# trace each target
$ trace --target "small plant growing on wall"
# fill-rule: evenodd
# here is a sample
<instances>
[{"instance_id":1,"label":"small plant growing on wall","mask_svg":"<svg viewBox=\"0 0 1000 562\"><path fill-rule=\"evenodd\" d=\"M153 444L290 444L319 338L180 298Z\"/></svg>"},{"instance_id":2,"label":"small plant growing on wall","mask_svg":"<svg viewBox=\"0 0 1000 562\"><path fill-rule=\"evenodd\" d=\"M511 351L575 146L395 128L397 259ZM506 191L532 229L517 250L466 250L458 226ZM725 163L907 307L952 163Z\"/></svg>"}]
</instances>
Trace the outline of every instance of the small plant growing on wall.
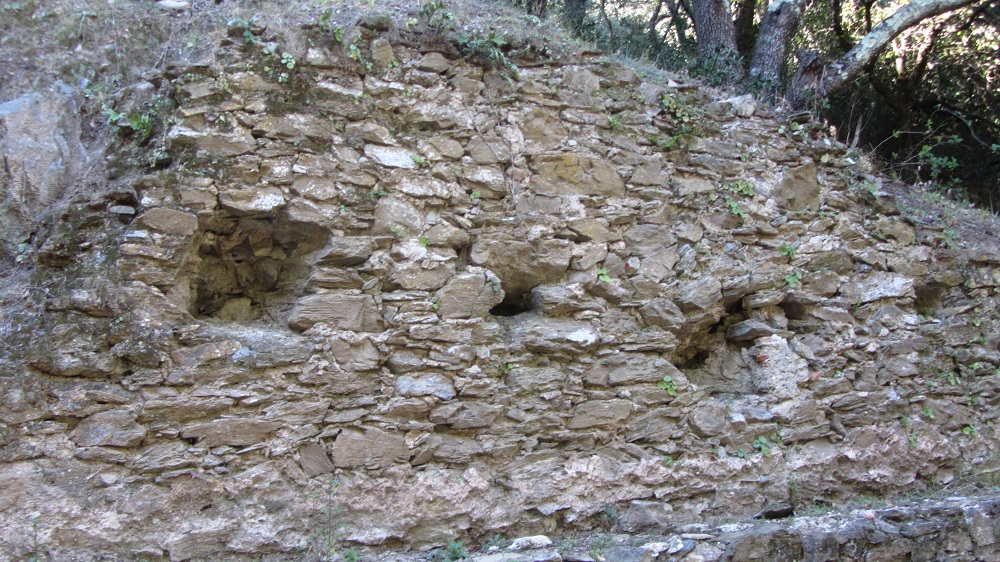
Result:
<instances>
[{"instance_id":1,"label":"small plant growing on wall","mask_svg":"<svg viewBox=\"0 0 1000 562\"><path fill-rule=\"evenodd\" d=\"M475 34L471 35L463 33L458 34L456 38L459 46L466 58L477 59L485 66L496 71L509 82L519 80L520 74L519 68L506 56L502 49L507 44L504 35L496 31L491 31L487 35Z\"/></svg>"},{"instance_id":2,"label":"small plant growing on wall","mask_svg":"<svg viewBox=\"0 0 1000 562\"><path fill-rule=\"evenodd\" d=\"M673 378L669 375L665 375L661 380L657 382L657 386L661 389L666 391L669 396L673 397L677 395L677 385Z\"/></svg>"}]
</instances>

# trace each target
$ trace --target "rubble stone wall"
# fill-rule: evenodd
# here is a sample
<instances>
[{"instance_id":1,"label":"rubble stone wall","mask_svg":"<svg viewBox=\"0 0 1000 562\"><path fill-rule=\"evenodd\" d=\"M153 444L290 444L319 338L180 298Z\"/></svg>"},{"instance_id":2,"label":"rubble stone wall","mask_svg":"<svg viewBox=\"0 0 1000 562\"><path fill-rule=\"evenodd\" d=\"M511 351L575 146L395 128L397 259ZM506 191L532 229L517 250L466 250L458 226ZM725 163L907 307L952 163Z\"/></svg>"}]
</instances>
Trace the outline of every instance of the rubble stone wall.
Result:
<instances>
[{"instance_id":1,"label":"rubble stone wall","mask_svg":"<svg viewBox=\"0 0 1000 562\"><path fill-rule=\"evenodd\" d=\"M171 67L153 84L178 104L169 134L170 164L128 181L116 200L77 208L68 228L39 243L36 279L51 279L34 327L9 334L21 346L5 358L0 409L0 558L26 557L39 542L66 560L110 552L173 560L299 556L323 541L394 548L601 527L613 513L615 527L627 533L730 522L774 504L803 505L927 488L996 466L998 400L997 247L959 246L945 229L909 219L874 177L863 177L822 126L673 77L646 77L605 58L519 59L518 77L485 68L446 44L413 41L371 28L351 29L342 44L311 28L292 68L267 62L285 46L262 29L233 27L213 63ZM112 240L102 245L83 242L97 227Z\"/></svg>"}]
</instances>

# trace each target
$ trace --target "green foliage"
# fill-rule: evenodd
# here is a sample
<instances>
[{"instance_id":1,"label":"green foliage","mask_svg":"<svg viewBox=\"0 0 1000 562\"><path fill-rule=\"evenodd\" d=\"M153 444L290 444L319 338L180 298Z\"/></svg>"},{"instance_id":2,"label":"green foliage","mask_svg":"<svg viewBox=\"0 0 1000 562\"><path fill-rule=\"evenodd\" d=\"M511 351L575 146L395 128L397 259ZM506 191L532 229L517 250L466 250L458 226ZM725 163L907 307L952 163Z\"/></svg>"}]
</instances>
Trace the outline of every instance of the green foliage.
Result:
<instances>
[{"instance_id":1,"label":"green foliage","mask_svg":"<svg viewBox=\"0 0 1000 562\"><path fill-rule=\"evenodd\" d=\"M798 249L796 244L788 245L790 244L782 244L780 248L779 247L779 252L782 256L786 256L790 262L794 261L795 257L797 253Z\"/></svg>"},{"instance_id":2,"label":"green foliage","mask_svg":"<svg viewBox=\"0 0 1000 562\"><path fill-rule=\"evenodd\" d=\"M441 553L440 560L452 562L469 558L469 554L462 541L457 540L453 540L448 542Z\"/></svg>"},{"instance_id":3,"label":"green foliage","mask_svg":"<svg viewBox=\"0 0 1000 562\"><path fill-rule=\"evenodd\" d=\"M614 116L608 116L608 126L611 131L616 132L620 132L624 129L622 122Z\"/></svg>"},{"instance_id":4,"label":"green foliage","mask_svg":"<svg viewBox=\"0 0 1000 562\"><path fill-rule=\"evenodd\" d=\"M333 12L330 10L326 10L319 16L319 22L320 26L329 30L335 42L340 43L343 39L343 30L340 26L333 25Z\"/></svg>"},{"instance_id":5,"label":"green foliage","mask_svg":"<svg viewBox=\"0 0 1000 562\"><path fill-rule=\"evenodd\" d=\"M784 279L788 286L792 288L796 288L800 286L803 275L802 273L796 270L791 270L784 278Z\"/></svg>"},{"instance_id":6,"label":"green foliage","mask_svg":"<svg viewBox=\"0 0 1000 562\"><path fill-rule=\"evenodd\" d=\"M360 48L356 44L352 43L347 47L347 57L359 63L366 71L371 72L374 66L374 63L366 57Z\"/></svg>"},{"instance_id":7,"label":"green foliage","mask_svg":"<svg viewBox=\"0 0 1000 562\"><path fill-rule=\"evenodd\" d=\"M594 560L604 560L603 551L611 545L611 538L606 535L600 535L592 539L588 553Z\"/></svg>"},{"instance_id":8,"label":"green foliage","mask_svg":"<svg viewBox=\"0 0 1000 562\"><path fill-rule=\"evenodd\" d=\"M751 444L753 448L761 453L762 455L767 456L771 453L771 442L764 436L759 436L752 440Z\"/></svg>"},{"instance_id":9,"label":"green foliage","mask_svg":"<svg viewBox=\"0 0 1000 562\"><path fill-rule=\"evenodd\" d=\"M31 526L30 537L32 546L31 549L31 555L27 560L27 562L41 562L43 559L43 554L41 550L39 538L39 531L43 526L39 517L34 517L31 521Z\"/></svg>"},{"instance_id":10,"label":"green foliage","mask_svg":"<svg viewBox=\"0 0 1000 562\"><path fill-rule=\"evenodd\" d=\"M785 126L779 126L777 133L778 134L794 140L801 140L805 138L806 134L806 129L800 124L794 121Z\"/></svg>"},{"instance_id":11,"label":"green foliage","mask_svg":"<svg viewBox=\"0 0 1000 562\"><path fill-rule=\"evenodd\" d=\"M738 202L728 197L725 197L724 204L731 214L739 217L743 217L745 216Z\"/></svg>"},{"instance_id":12,"label":"green foliage","mask_svg":"<svg viewBox=\"0 0 1000 562\"><path fill-rule=\"evenodd\" d=\"M606 531L610 531L617 523L620 517L619 513L614 505L607 505L596 515L596 519L599 526Z\"/></svg>"},{"instance_id":13,"label":"green foliage","mask_svg":"<svg viewBox=\"0 0 1000 562\"><path fill-rule=\"evenodd\" d=\"M661 109L663 113L674 125L674 132L681 135L697 135L699 130L697 124L705 118L704 111L696 105L685 101L681 101L679 97L670 92L666 92L661 96L660 103Z\"/></svg>"},{"instance_id":14,"label":"green foliage","mask_svg":"<svg viewBox=\"0 0 1000 562\"><path fill-rule=\"evenodd\" d=\"M135 134L138 143L142 143L152 135L155 118L155 113L149 112L129 115L128 120L129 126Z\"/></svg>"},{"instance_id":15,"label":"green foliage","mask_svg":"<svg viewBox=\"0 0 1000 562\"><path fill-rule=\"evenodd\" d=\"M117 126L120 121L125 117L125 115L116 111L111 107L105 104L102 107L101 113L105 116L107 120L107 124L113 126Z\"/></svg>"},{"instance_id":16,"label":"green foliage","mask_svg":"<svg viewBox=\"0 0 1000 562\"><path fill-rule=\"evenodd\" d=\"M661 389L665 390L669 396L673 397L677 395L677 385L673 378L669 375L665 375L661 380L657 382L657 386Z\"/></svg>"},{"instance_id":17,"label":"green foliage","mask_svg":"<svg viewBox=\"0 0 1000 562\"><path fill-rule=\"evenodd\" d=\"M492 547L499 550L504 548L509 544L505 537L501 534L497 534L486 540L482 546L482 551L489 551Z\"/></svg>"},{"instance_id":18,"label":"green foliage","mask_svg":"<svg viewBox=\"0 0 1000 562\"><path fill-rule=\"evenodd\" d=\"M974 438L978 436L978 430L974 426L970 425L966 425L961 430L963 435L970 439Z\"/></svg>"},{"instance_id":19,"label":"green foliage","mask_svg":"<svg viewBox=\"0 0 1000 562\"><path fill-rule=\"evenodd\" d=\"M428 247L429 245L429 240L426 235L420 235L419 238L419 244L423 247Z\"/></svg>"},{"instance_id":20,"label":"green foliage","mask_svg":"<svg viewBox=\"0 0 1000 562\"><path fill-rule=\"evenodd\" d=\"M862 148L876 151L876 156L907 181L931 182L953 190L953 196L968 197L995 211L1000 207L1000 111L1000 88L995 87L1000 70L1000 29L995 11L981 2L926 20L904 31L867 66L864 73L839 92L825 98L804 92L795 101L836 127L841 141L859 141ZM666 70L683 70L713 85L725 85L766 98L787 90L800 62L795 53L817 52L819 61L833 61L858 44L878 24L906 2L846 3L836 0L809 1L783 60L784 69L778 83L744 72L762 31L761 4L743 11L756 15L745 23L737 15L733 43L737 51L725 48L701 57L689 6L679 10L676 3L622 0L547 2L535 0L512 1L536 18L558 10L565 26L582 39L596 43L604 52L648 61ZM777 133L793 141L805 141L813 127L800 121L786 123ZM679 130L666 135L661 144L669 149L684 142ZM809 67L821 77L832 69ZM907 132L893 139L893 128Z\"/></svg>"},{"instance_id":21,"label":"green foliage","mask_svg":"<svg viewBox=\"0 0 1000 562\"><path fill-rule=\"evenodd\" d=\"M411 155L410 157L411 159L417 167L417 168L421 168L425 167L430 166L430 162L422 156L418 155Z\"/></svg>"},{"instance_id":22,"label":"green foliage","mask_svg":"<svg viewBox=\"0 0 1000 562\"><path fill-rule=\"evenodd\" d=\"M454 19L454 14L448 10L443 0L433 0L422 5L419 11L419 15L422 20L426 22L429 27L435 28L442 32L446 29L450 29L451 23Z\"/></svg>"},{"instance_id":23,"label":"green foliage","mask_svg":"<svg viewBox=\"0 0 1000 562\"><path fill-rule=\"evenodd\" d=\"M476 33L472 34L460 33L456 36L456 40L464 56L469 59L477 60L486 67L496 71L509 82L519 80L520 72L518 68L507 56L502 49L508 44L503 34L492 29L488 34L484 35Z\"/></svg>"},{"instance_id":24,"label":"green foliage","mask_svg":"<svg viewBox=\"0 0 1000 562\"><path fill-rule=\"evenodd\" d=\"M732 193L748 197L752 197L756 194L753 185L749 182L745 180L735 180L737 181L727 182L722 185L724 189Z\"/></svg>"},{"instance_id":25,"label":"green foliage","mask_svg":"<svg viewBox=\"0 0 1000 562\"><path fill-rule=\"evenodd\" d=\"M152 136L156 122L157 115L156 110L157 105L147 104L148 110L140 113L133 113L127 114L118 112L106 104L102 106L102 113L107 120L108 125L114 127L116 132L123 135L126 128L131 131L136 144L141 144Z\"/></svg>"},{"instance_id":26,"label":"green foliage","mask_svg":"<svg viewBox=\"0 0 1000 562\"><path fill-rule=\"evenodd\" d=\"M602 267L597 269L597 276L598 282L605 283L611 283L612 279L607 269Z\"/></svg>"}]
</instances>

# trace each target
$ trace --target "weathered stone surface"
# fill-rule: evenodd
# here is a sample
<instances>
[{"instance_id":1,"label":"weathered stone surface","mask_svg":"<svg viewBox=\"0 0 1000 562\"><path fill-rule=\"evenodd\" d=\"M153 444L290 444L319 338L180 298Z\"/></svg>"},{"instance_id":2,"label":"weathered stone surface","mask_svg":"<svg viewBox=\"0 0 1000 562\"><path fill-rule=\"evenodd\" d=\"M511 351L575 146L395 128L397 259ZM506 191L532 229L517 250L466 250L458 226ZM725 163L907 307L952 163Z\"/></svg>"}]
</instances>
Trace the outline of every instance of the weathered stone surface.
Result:
<instances>
[{"instance_id":1,"label":"weathered stone surface","mask_svg":"<svg viewBox=\"0 0 1000 562\"><path fill-rule=\"evenodd\" d=\"M182 400L168 398L149 400L144 401L140 419L144 422L180 421L186 421L209 417L222 412L233 406L234 400L227 397L195 398L186 397Z\"/></svg>"},{"instance_id":2,"label":"weathered stone surface","mask_svg":"<svg viewBox=\"0 0 1000 562\"><path fill-rule=\"evenodd\" d=\"M451 66L448 60L440 52L431 52L424 55L417 63L416 67L420 70L429 72L442 73L446 72Z\"/></svg>"},{"instance_id":3,"label":"weathered stone surface","mask_svg":"<svg viewBox=\"0 0 1000 562\"><path fill-rule=\"evenodd\" d=\"M324 419L331 403L328 399L319 401L282 401L271 405L263 410L264 414L263 419L281 422L285 426L300 426L308 424L318 424Z\"/></svg>"},{"instance_id":4,"label":"weathered stone surface","mask_svg":"<svg viewBox=\"0 0 1000 562\"><path fill-rule=\"evenodd\" d=\"M543 390L562 387L566 380L566 373L557 368L539 368L517 367L511 369L507 376L506 383L514 392Z\"/></svg>"},{"instance_id":5,"label":"weathered stone surface","mask_svg":"<svg viewBox=\"0 0 1000 562\"><path fill-rule=\"evenodd\" d=\"M579 429L613 425L625 420L631 414L632 408L631 402L627 400L605 400L601 401L589 401L582 404L575 409L574 414L567 427L571 429Z\"/></svg>"},{"instance_id":6,"label":"weathered stone surface","mask_svg":"<svg viewBox=\"0 0 1000 562\"><path fill-rule=\"evenodd\" d=\"M240 446L255 445L264 442L269 434L281 427L280 423L255 419L225 418L191 425L184 428L181 434L184 438L193 438L198 439L201 446L212 447L223 445Z\"/></svg>"},{"instance_id":7,"label":"weathered stone surface","mask_svg":"<svg viewBox=\"0 0 1000 562\"><path fill-rule=\"evenodd\" d=\"M722 286L720 281L714 277L706 276L698 279L681 284L676 291L676 301L681 310L688 312L695 310L706 310L721 303L722 297Z\"/></svg>"},{"instance_id":8,"label":"weathered stone surface","mask_svg":"<svg viewBox=\"0 0 1000 562\"><path fill-rule=\"evenodd\" d=\"M137 423L133 414L127 411L113 410L94 414L82 420L70 434L70 438L80 447L99 446L130 447L138 446L146 435L147 431L145 427Z\"/></svg>"},{"instance_id":9,"label":"weathered stone surface","mask_svg":"<svg viewBox=\"0 0 1000 562\"><path fill-rule=\"evenodd\" d=\"M154 208L144 213L136 219L136 224L160 232L181 236L191 236L196 232L198 225L197 217L193 214L166 208Z\"/></svg>"},{"instance_id":10,"label":"weathered stone surface","mask_svg":"<svg viewBox=\"0 0 1000 562\"><path fill-rule=\"evenodd\" d=\"M785 337L790 337L794 333L772 327L765 323L757 320L747 320L733 325L727 330L726 335L728 340L737 342L744 341L751 341L761 337L776 335L781 335Z\"/></svg>"},{"instance_id":11,"label":"weathered stone surface","mask_svg":"<svg viewBox=\"0 0 1000 562\"><path fill-rule=\"evenodd\" d=\"M450 378L439 374L425 374L421 375L405 375L397 377L395 383L396 392L400 395L408 397L423 396L434 396L443 400L449 400L455 397L456 393L454 386Z\"/></svg>"},{"instance_id":12,"label":"weathered stone surface","mask_svg":"<svg viewBox=\"0 0 1000 562\"><path fill-rule=\"evenodd\" d=\"M550 316L562 316L586 310L602 312L604 308L601 303L589 297L585 292L582 286L578 284L564 285L544 285L535 287L531 291L532 308L541 311Z\"/></svg>"},{"instance_id":13,"label":"weathered stone surface","mask_svg":"<svg viewBox=\"0 0 1000 562\"><path fill-rule=\"evenodd\" d=\"M222 207L236 212L245 213L270 212L284 206L286 202L284 195L279 188L271 187L240 189L242 190L226 190L220 194L219 200Z\"/></svg>"},{"instance_id":14,"label":"weathered stone surface","mask_svg":"<svg viewBox=\"0 0 1000 562\"><path fill-rule=\"evenodd\" d=\"M304 296L297 302L289 318L289 326L298 330L305 330L318 323L328 323L339 329L367 332L373 332L382 330L382 320L374 300L371 296L333 293Z\"/></svg>"},{"instance_id":15,"label":"weathered stone surface","mask_svg":"<svg viewBox=\"0 0 1000 562\"><path fill-rule=\"evenodd\" d=\"M520 537L513 540L507 548L507 550L515 552L531 549L543 548L552 545L552 542L550 538L544 535L533 535L535 536Z\"/></svg>"},{"instance_id":16,"label":"weathered stone surface","mask_svg":"<svg viewBox=\"0 0 1000 562\"><path fill-rule=\"evenodd\" d=\"M470 250L470 259L474 264L483 266L488 269L501 280L501 287L507 295L523 294L538 285L560 281L568 270L572 256L571 244L561 240L548 240L543 242L531 243L508 239L477 241Z\"/></svg>"},{"instance_id":17,"label":"weathered stone surface","mask_svg":"<svg viewBox=\"0 0 1000 562\"><path fill-rule=\"evenodd\" d=\"M279 115L269 115L256 122L252 130L253 135L279 139L290 140L294 141L309 138L319 140L329 140L335 129L326 121L314 115L302 113L286 113Z\"/></svg>"},{"instance_id":18,"label":"weathered stone surface","mask_svg":"<svg viewBox=\"0 0 1000 562\"><path fill-rule=\"evenodd\" d=\"M584 377L585 383L593 385L609 385L613 386L643 383L654 383L661 380L665 376L674 376L680 373L669 361L658 356L634 353L618 353L601 359L594 364Z\"/></svg>"},{"instance_id":19,"label":"weathered stone surface","mask_svg":"<svg viewBox=\"0 0 1000 562\"><path fill-rule=\"evenodd\" d=\"M914 285L913 279L902 275L898 275L887 272L874 272L864 276L860 276L841 286L840 293L848 302L859 303L870 302L885 298L915 296L913 291Z\"/></svg>"},{"instance_id":20,"label":"weathered stone surface","mask_svg":"<svg viewBox=\"0 0 1000 562\"><path fill-rule=\"evenodd\" d=\"M0 322L0 499L1 559L42 556L31 547L24 512L43 521L39 536L50 557L98 559L126 537L144 545L138 558L242 559L307 557L324 506L344 510L336 531L365 558L412 562L447 542L532 530L679 532L645 542L613 536L610 542L494 554L532 560L587 559L593 545L608 559L718 560L741 555L803 559L912 558L996 557L993 503L946 502L934 515L918 507L785 521L751 520L780 513L760 506L816 501L835 506L857 495L919 490L990 474L997 381L995 289L1000 285L1000 245L991 240L995 227L957 209L952 233L919 217L907 190L873 176L879 195L849 185L844 148L811 123L793 139L772 135L781 125L763 105L737 119L739 100L711 101L717 94L678 76L662 75L658 86L587 52L523 64L519 81L460 57L420 69L415 45L454 56L457 47L419 22L395 30L390 17L358 15L359 27L343 27L345 45L390 47L399 64L369 71L316 26L282 39L279 30L234 25L213 63L166 68L156 87L180 89L171 157L141 171L124 169L127 158L147 162L159 140L136 145L124 137L120 156L73 186L24 242L5 281ZM274 44L306 51L289 82L279 82L248 56ZM660 96L703 110L696 135L669 149L678 125ZM137 110L150 84L114 95L117 110ZM774 523L790 534L774 541L755 531ZM408 554L365 550L386 543L410 549ZM732 192L739 179L753 183L754 197ZM335 499L323 499L334 472L339 482ZM726 197L739 202L741 217L724 207Z\"/></svg>"},{"instance_id":21,"label":"weathered stone surface","mask_svg":"<svg viewBox=\"0 0 1000 562\"><path fill-rule=\"evenodd\" d=\"M820 203L820 188L817 178L816 166L811 162L800 166L784 170L780 183L772 190L771 195L779 205L789 210L795 211L818 210Z\"/></svg>"},{"instance_id":22,"label":"weathered stone surface","mask_svg":"<svg viewBox=\"0 0 1000 562\"><path fill-rule=\"evenodd\" d=\"M333 464L330 460L325 448L322 444L314 443L309 443L299 448L299 461L303 471L309 476L312 477L333 472L335 468Z\"/></svg>"},{"instance_id":23,"label":"weathered stone surface","mask_svg":"<svg viewBox=\"0 0 1000 562\"><path fill-rule=\"evenodd\" d=\"M438 301L438 312L442 318L474 318L486 316L492 308L503 300L504 292L500 286L500 281L488 270L477 267L471 267L467 271L453 276L436 294Z\"/></svg>"},{"instance_id":24,"label":"weathered stone surface","mask_svg":"<svg viewBox=\"0 0 1000 562\"><path fill-rule=\"evenodd\" d=\"M465 402L444 405L432 410L429 420L436 423L445 423L456 429L464 429L489 427L498 419L504 407L480 402Z\"/></svg>"},{"instance_id":25,"label":"weathered stone surface","mask_svg":"<svg viewBox=\"0 0 1000 562\"><path fill-rule=\"evenodd\" d=\"M808 362L789 348L787 340L779 336L770 336L759 340L748 354L755 358L750 364L752 381L756 391L769 394L779 399L786 399L793 398L798 391L797 383L805 379L808 375Z\"/></svg>"},{"instance_id":26,"label":"weathered stone surface","mask_svg":"<svg viewBox=\"0 0 1000 562\"><path fill-rule=\"evenodd\" d=\"M600 80L598 76L589 70L584 68L570 68L564 71L562 83L565 87L583 92L583 93L590 94L597 90L600 86Z\"/></svg>"},{"instance_id":27,"label":"weathered stone surface","mask_svg":"<svg viewBox=\"0 0 1000 562\"><path fill-rule=\"evenodd\" d=\"M336 468L349 468L362 467L370 469L383 468L409 458L409 450L401 436L371 427L360 429L345 429L338 436L335 442L331 445L330 450Z\"/></svg>"},{"instance_id":28,"label":"weathered stone surface","mask_svg":"<svg viewBox=\"0 0 1000 562\"><path fill-rule=\"evenodd\" d=\"M207 134L193 130L182 125L176 125L169 131L168 137L174 150L193 150L207 153L215 157L226 158L246 154L256 149L257 144L250 131L238 126L228 133L214 132Z\"/></svg>"},{"instance_id":29,"label":"weathered stone surface","mask_svg":"<svg viewBox=\"0 0 1000 562\"><path fill-rule=\"evenodd\" d=\"M372 60L376 65L383 68L387 67L395 61L395 58L391 43L385 37L380 37L375 39L371 42L370 49Z\"/></svg>"},{"instance_id":30,"label":"weathered stone surface","mask_svg":"<svg viewBox=\"0 0 1000 562\"><path fill-rule=\"evenodd\" d=\"M595 349L600 340L600 333L587 323L550 319L533 315L519 315L511 324L511 338L514 343L532 351L549 352L577 352L581 350Z\"/></svg>"},{"instance_id":31,"label":"weathered stone surface","mask_svg":"<svg viewBox=\"0 0 1000 562\"><path fill-rule=\"evenodd\" d=\"M414 159L417 155L404 148L369 144L365 146L365 155L372 159L383 166L394 168L404 168L409 169L416 168L416 163Z\"/></svg>"},{"instance_id":32,"label":"weathered stone surface","mask_svg":"<svg viewBox=\"0 0 1000 562\"><path fill-rule=\"evenodd\" d=\"M89 159L81 140L81 123L77 96L71 88L57 82L49 91L28 94L17 99L0 104L0 158L3 162L0 178L0 253L0 258L11 259L15 244L23 241L30 221L61 197L65 190L80 177Z\"/></svg>"},{"instance_id":33,"label":"weathered stone surface","mask_svg":"<svg viewBox=\"0 0 1000 562\"><path fill-rule=\"evenodd\" d=\"M375 238L364 236L352 236L350 237L336 237L331 239L318 258L318 264L340 267L354 266L364 263L371 255L375 248Z\"/></svg>"},{"instance_id":34,"label":"weathered stone surface","mask_svg":"<svg viewBox=\"0 0 1000 562\"><path fill-rule=\"evenodd\" d=\"M605 161L591 156L564 153L564 154L546 154L534 159L529 163L534 174L533 181L538 192L559 195L566 194L616 196L624 195L625 185L617 171Z\"/></svg>"},{"instance_id":35,"label":"weathered stone surface","mask_svg":"<svg viewBox=\"0 0 1000 562\"><path fill-rule=\"evenodd\" d=\"M729 426L727 418L727 412L724 408L716 406L705 406L695 409L690 415L689 420L689 424L693 431L698 435L705 438L716 436L726 432Z\"/></svg>"},{"instance_id":36,"label":"weathered stone surface","mask_svg":"<svg viewBox=\"0 0 1000 562\"><path fill-rule=\"evenodd\" d=\"M419 211L410 203L395 197L384 197L379 199L374 211L374 223L372 229L373 233L387 235L412 234L423 230L424 220Z\"/></svg>"}]
</instances>

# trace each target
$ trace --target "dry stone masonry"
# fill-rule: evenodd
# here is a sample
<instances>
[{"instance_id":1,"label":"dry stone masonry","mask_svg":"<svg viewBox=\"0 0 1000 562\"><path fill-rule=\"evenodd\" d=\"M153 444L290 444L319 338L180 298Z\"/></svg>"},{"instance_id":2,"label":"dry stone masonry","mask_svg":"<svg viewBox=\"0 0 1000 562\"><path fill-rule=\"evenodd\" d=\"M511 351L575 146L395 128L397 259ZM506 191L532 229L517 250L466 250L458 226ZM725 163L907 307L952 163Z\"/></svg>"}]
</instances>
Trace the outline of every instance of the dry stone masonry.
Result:
<instances>
[{"instance_id":1,"label":"dry stone masonry","mask_svg":"<svg viewBox=\"0 0 1000 562\"><path fill-rule=\"evenodd\" d=\"M875 178L858 176L841 146L807 118L776 113L747 97L729 98L677 77L642 76L614 61L582 55L557 60L525 48L517 78L462 57L455 45L379 24L346 29L339 44L328 29L298 29L298 48L260 28L232 26L211 63L171 66L151 83L177 105L169 131L169 162L140 176L125 174L72 210L36 244L28 301L38 308L7 320L0 407L0 559L25 559L41 544L57 560L95 560L103 553L162 560L299 559L329 541L345 547L412 548L608 527L631 533L731 524L776 504L799 507L929 488L997 469L998 366L997 293L1000 265L996 244L957 246L942 229L907 218ZM693 549L699 533L658 560L754 559L761 552L803 553L804 530ZM953 551L995 556L996 508L967 513L977 525ZM934 526L911 530L906 543L945 536ZM288 69L266 58L289 49L297 64ZM859 553L884 543L865 534ZM860 559L846 547L828 559ZM0 109L5 124L16 109L6 103ZM37 202L52 198L41 183Z\"/></svg>"}]
</instances>

